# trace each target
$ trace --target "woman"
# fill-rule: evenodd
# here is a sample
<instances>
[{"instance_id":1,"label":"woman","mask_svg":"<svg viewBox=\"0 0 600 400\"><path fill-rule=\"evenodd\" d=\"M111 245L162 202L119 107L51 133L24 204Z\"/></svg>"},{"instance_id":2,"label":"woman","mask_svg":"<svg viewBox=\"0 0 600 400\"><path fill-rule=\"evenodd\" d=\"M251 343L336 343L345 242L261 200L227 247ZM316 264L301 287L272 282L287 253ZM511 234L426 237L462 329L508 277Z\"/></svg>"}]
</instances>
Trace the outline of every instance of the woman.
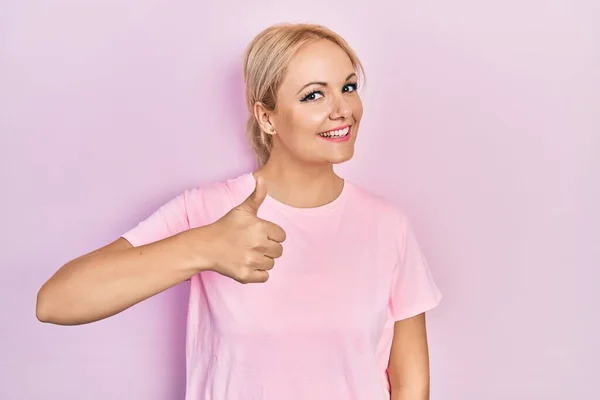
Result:
<instances>
[{"instance_id":1,"label":"woman","mask_svg":"<svg viewBox=\"0 0 600 400\"><path fill-rule=\"evenodd\" d=\"M249 117L248 132L260 165L257 171L184 192L111 244L67 263L39 290L36 314L41 321L64 325L89 323L108 317L181 282L191 279L187 335L187 399L246 400L392 399L420 400L429 399L429 365L424 312L437 305L441 297L405 216L390 203L337 176L332 166L352 158L363 110L357 87L362 68L354 52L340 36L321 26L301 24L271 26L253 39L245 55L244 72Z\"/></svg>"}]
</instances>

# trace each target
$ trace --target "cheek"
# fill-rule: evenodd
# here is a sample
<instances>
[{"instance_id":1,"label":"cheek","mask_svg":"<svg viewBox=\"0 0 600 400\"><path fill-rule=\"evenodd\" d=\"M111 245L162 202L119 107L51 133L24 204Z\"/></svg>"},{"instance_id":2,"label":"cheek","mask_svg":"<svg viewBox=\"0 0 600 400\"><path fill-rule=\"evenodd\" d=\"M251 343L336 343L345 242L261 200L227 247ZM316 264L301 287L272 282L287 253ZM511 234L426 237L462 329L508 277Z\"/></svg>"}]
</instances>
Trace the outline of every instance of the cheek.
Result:
<instances>
[{"instance_id":1,"label":"cheek","mask_svg":"<svg viewBox=\"0 0 600 400\"><path fill-rule=\"evenodd\" d=\"M286 131L291 135L301 137L299 136L312 135L320 131L328 119L329 115L329 110L326 106L313 105L309 106L299 107L293 109L286 115L287 119L286 124Z\"/></svg>"},{"instance_id":2,"label":"cheek","mask_svg":"<svg viewBox=\"0 0 600 400\"><path fill-rule=\"evenodd\" d=\"M300 128L311 131L311 133L315 133L319 131L319 130L327 120L329 116L329 109L327 106L319 104L320 105L312 105L304 107L299 108L296 113L296 117L297 125Z\"/></svg>"},{"instance_id":3,"label":"cheek","mask_svg":"<svg viewBox=\"0 0 600 400\"><path fill-rule=\"evenodd\" d=\"M352 112L354 119L358 122L362 118L363 112L363 105L361 99L357 95L355 103L353 101L351 108L352 108Z\"/></svg>"}]
</instances>

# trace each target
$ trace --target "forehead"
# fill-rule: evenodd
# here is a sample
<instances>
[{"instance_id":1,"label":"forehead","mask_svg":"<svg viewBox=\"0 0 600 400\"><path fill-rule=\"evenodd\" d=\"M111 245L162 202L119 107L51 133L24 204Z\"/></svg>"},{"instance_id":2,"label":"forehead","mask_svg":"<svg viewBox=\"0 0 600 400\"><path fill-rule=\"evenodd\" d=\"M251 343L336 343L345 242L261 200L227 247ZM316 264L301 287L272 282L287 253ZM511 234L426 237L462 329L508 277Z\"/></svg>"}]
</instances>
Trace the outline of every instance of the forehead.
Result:
<instances>
[{"instance_id":1,"label":"forehead","mask_svg":"<svg viewBox=\"0 0 600 400\"><path fill-rule=\"evenodd\" d=\"M281 86L295 86L300 87L312 81L320 81L334 83L344 82L347 76L354 71L351 60L344 50L336 44L328 40L322 39L302 46L292 58L288 65L286 74Z\"/></svg>"}]
</instances>

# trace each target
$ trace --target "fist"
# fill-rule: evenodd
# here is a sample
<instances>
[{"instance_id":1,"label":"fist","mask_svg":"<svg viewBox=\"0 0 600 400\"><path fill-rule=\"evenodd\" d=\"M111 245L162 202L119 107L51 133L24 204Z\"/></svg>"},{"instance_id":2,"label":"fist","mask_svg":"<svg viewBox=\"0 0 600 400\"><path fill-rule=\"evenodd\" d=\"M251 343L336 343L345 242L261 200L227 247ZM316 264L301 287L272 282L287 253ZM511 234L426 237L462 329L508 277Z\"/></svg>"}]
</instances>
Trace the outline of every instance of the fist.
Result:
<instances>
[{"instance_id":1,"label":"fist","mask_svg":"<svg viewBox=\"0 0 600 400\"><path fill-rule=\"evenodd\" d=\"M267 281L269 277L269 271L275 266L275 259L281 257L283 250L282 244L285 240L286 234L282 228L274 223L258 218L257 213L267 194L267 189L263 179L259 177L256 181L255 190L240 204L232 209L220 219L213 224L215 258L214 271L231 278L241 283L262 283Z\"/></svg>"}]
</instances>

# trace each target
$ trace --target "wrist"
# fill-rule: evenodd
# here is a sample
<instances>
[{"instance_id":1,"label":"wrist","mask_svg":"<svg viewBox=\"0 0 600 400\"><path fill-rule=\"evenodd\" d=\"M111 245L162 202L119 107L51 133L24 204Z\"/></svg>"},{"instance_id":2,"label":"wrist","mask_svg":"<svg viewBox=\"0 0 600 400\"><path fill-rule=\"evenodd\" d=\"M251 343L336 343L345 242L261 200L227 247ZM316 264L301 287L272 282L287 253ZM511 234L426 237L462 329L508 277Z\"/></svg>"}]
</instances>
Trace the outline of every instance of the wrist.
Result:
<instances>
[{"instance_id":1,"label":"wrist","mask_svg":"<svg viewBox=\"0 0 600 400\"><path fill-rule=\"evenodd\" d=\"M210 225L206 226L195 228L180 234L178 239L183 247L184 261L185 268L189 269L195 274L205 271L214 270L217 265L214 248L214 236Z\"/></svg>"}]
</instances>

